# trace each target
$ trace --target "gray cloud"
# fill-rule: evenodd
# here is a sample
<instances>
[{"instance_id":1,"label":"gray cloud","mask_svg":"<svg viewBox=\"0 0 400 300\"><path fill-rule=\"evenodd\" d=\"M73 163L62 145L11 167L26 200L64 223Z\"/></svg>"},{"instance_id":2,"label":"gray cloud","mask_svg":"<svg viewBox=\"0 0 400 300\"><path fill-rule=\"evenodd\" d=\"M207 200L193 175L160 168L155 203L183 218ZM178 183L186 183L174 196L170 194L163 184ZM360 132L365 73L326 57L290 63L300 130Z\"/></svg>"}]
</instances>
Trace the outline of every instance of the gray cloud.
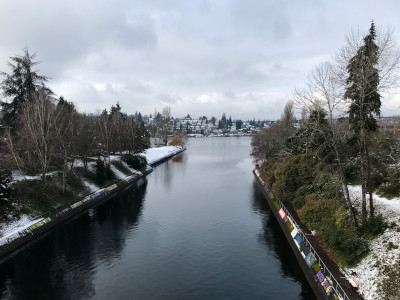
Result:
<instances>
[{"instance_id":1,"label":"gray cloud","mask_svg":"<svg viewBox=\"0 0 400 300\"><path fill-rule=\"evenodd\" d=\"M223 112L234 117L275 119L279 117L286 101L291 96L294 87L303 85L308 72L318 63L329 58L344 42L344 35L352 29L367 29L372 18L379 25L393 25L400 29L398 15L400 4L395 0L378 3L372 0L347 2L339 1L308 0L299 2L243 0L239 1L224 0L220 1L137 0L133 1L119 0L113 2L48 0L36 2L17 0L0 2L0 19L2 23L0 35L0 71L8 71L7 64L9 57L21 53L21 48L28 46L31 52L37 52L37 60L42 62L38 67L42 74L52 77L50 84L54 91L72 101L83 111L90 112L109 107L119 101L123 109L128 113L139 111L145 114L153 113L156 107L160 111L165 104L171 106L173 115L210 115L221 116ZM383 110L400 113L396 97L392 95L383 99Z\"/></svg>"}]
</instances>

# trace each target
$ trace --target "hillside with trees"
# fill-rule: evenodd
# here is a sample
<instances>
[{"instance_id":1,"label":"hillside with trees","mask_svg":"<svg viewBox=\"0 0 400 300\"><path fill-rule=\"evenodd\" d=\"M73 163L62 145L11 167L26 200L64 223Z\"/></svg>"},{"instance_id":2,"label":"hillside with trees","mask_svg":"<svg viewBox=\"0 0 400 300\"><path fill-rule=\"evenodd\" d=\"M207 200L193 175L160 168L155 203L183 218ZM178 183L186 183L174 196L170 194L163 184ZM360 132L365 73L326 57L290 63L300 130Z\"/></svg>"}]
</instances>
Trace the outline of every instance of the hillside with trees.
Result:
<instances>
[{"instance_id":1,"label":"hillside with trees","mask_svg":"<svg viewBox=\"0 0 400 300\"><path fill-rule=\"evenodd\" d=\"M369 31L363 37L357 31L347 36L347 44L337 52L334 61L321 63L310 73L308 80L303 88L296 88L293 99L287 103L281 118L276 124L253 135L252 142L252 156L260 165L260 170L268 185L292 210L296 211L302 223L311 230L340 266L345 267L354 266L369 253L369 245L372 240L381 234L389 227L400 230L400 223L389 224L383 215L375 211L374 193L390 198L400 197L400 117L380 120L380 109L384 100L383 95L400 84L398 76L400 58L393 32L389 31L376 31L375 25L372 21ZM377 288L384 299L394 299L400 296L400 289L387 289L388 285L380 284ZM360 185L360 204L350 197L349 186ZM385 277L388 282L395 282L396 264L390 263L384 267L391 270L391 277ZM300 129L294 129L294 108L301 110Z\"/></svg>"}]
</instances>

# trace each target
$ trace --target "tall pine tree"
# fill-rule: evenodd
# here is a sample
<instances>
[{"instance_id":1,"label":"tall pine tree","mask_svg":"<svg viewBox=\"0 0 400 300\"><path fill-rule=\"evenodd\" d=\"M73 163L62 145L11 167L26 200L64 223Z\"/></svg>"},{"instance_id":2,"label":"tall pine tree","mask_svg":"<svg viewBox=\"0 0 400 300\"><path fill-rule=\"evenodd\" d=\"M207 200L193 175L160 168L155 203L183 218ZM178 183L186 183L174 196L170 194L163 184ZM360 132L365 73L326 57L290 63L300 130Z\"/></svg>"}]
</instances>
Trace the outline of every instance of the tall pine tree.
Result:
<instances>
[{"instance_id":1,"label":"tall pine tree","mask_svg":"<svg viewBox=\"0 0 400 300\"><path fill-rule=\"evenodd\" d=\"M33 100L33 92L37 91L40 88L50 95L54 93L47 87L45 85L49 78L38 74L36 70L33 70L34 66L40 63L34 61L35 54L31 55L27 48L23 50L24 54L21 56L10 57L11 61L8 65L11 69L11 73L0 72L0 76L4 78L0 83L0 87L7 101L1 101L0 104L3 110L3 123L8 126L14 127L16 124L16 117L20 112L22 105L24 102Z\"/></svg>"},{"instance_id":2,"label":"tall pine tree","mask_svg":"<svg viewBox=\"0 0 400 300\"><path fill-rule=\"evenodd\" d=\"M379 116L381 104L380 95L378 91L379 79L379 72L377 68L378 60L379 48L375 42L376 36L375 25L373 21L369 30L369 34L364 38L364 43L358 50L354 57L351 58L347 67L348 76L347 81L348 86L345 93L345 97L351 100L349 111L349 121L354 132L359 142L360 166L360 171L362 190L362 219L364 225L367 217L366 204L366 198L367 188L370 195L370 216L374 215L372 195L372 189L370 181L369 155L368 150L368 140L370 133L376 131L378 126L376 121L375 116Z\"/></svg>"}]
</instances>

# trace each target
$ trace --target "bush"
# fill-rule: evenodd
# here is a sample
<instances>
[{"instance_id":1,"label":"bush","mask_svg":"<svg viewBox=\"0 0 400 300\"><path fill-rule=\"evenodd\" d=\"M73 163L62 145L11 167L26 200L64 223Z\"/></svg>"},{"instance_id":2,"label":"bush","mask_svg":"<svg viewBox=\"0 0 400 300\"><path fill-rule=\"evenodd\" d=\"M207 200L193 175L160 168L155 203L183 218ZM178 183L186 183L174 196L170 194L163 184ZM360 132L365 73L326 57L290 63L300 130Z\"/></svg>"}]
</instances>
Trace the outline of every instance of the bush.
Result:
<instances>
[{"instance_id":1,"label":"bush","mask_svg":"<svg viewBox=\"0 0 400 300\"><path fill-rule=\"evenodd\" d=\"M388 225L384 220L382 215L380 214L379 214L371 218L368 218L364 226L363 227L363 231L364 235L368 238L373 238L379 235L384 232Z\"/></svg>"},{"instance_id":2,"label":"bush","mask_svg":"<svg viewBox=\"0 0 400 300\"><path fill-rule=\"evenodd\" d=\"M177 135L176 135L172 137L168 144L168 146L178 146L183 147L183 142L181 136Z\"/></svg>"},{"instance_id":3,"label":"bush","mask_svg":"<svg viewBox=\"0 0 400 300\"><path fill-rule=\"evenodd\" d=\"M313 174L315 170L315 167L313 162L312 155L306 154L301 154L294 156L286 157L282 160L282 164L275 169L276 170L274 176L275 182L273 185L274 190L281 196L281 198L293 201L296 191L302 186L311 184L313 181Z\"/></svg>"},{"instance_id":4,"label":"bush","mask_svg":"<svg viewBox=\"0 0 400 300\"><path fill-rule=\"evenodd\" d=\"M105 166L104 161L99 158L100 159L97 159L95 167L95 178L96 182L101 183L103 183L105 179Z\"/></svg>"},{"instance_id":5,"label":"bush","mask_svg":"<svg viewBox=\"0 0 400 300\"><path fill-rule=\"evenodd\" d=\"M145 157L140 155L138 155L124 154L121 159L126 163L132 168L136 170L140 170L144 169L147 165L147 161Z\"/></svg>"},{"instance_id":6,"label":"bush","mask_svg":"<svg viewBox=\"0 0 400 300\"><path fill-rule=\"evenodd\" d=\"M378 189L378 193L385 197L390 198L396 197L400 196L400 171L392 170L391 170L388 176L388 182L381 185Z\"/></svg>"},{"instance_id":7,"label":"bush","mask_svg":"<svg viewBox=\"0 0 400 300\"><path fill-rule=\"evenodd\" d=\"M360 236L355 228L348 222L346 208L342 205L340 201L330 199L318 198L316 194L306 195L306 202L298 212L298 214L304 224L316 232L316 234L331 251L334 255L336 259L345 265L351 265L357 262L360 258L360 254L364 252L367 249L365 241Z\"/></svg>"},{"instance_id":8,"label":"bush","mask_svg":"<svg viewBox=\"0 0 400 300\"><path fill-rule=\"evenodd\" d=\"M111 168L110 164L105 164L103 160L99 158L100 159L97 159L95 167L95 175L93 179L94 180L96 184L100 185L104 183L105 181L109 180L113 180L115 176Z\"/></svg>"},{"instance_id":9,"label":"bush","mask_svg":"<svg viewBox=\"0 0 400 300\"><path fill-rule=\"evenodd\" d=\"M11 173L7 171L1 170L0 171L0 204L5 202L8 201L11 196L12 191L11 182Z\"/></svg>"}]
</instances>

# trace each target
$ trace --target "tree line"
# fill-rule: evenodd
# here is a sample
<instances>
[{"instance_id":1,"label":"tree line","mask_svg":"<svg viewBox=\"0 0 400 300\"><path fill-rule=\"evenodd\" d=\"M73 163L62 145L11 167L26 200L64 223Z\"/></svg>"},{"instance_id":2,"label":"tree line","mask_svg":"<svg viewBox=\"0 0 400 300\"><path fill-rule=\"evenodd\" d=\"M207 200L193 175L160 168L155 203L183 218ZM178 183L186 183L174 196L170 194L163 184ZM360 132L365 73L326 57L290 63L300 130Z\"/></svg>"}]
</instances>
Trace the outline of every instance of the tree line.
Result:
<instances>
[{"instance_id":1,"label":"tree line","mask_svg":"<svg viewBox=\"0 0 400 300\"><path fill-rule=\"evenodd\" d=\"M400 195L400 171L394 167L399 162L400 152L399 117L395 123L381 128L379 122L382 94L399 85L400 54L396 49L396 40L392 30L377 30L373 21L368 31L364 36L357 32L353 32L346 37L346 44L337 52L333 61L325 62L318 65L311 71L304 87L295 89L294 96L286 105L280 120L274 125L255 134L252 139L252 155L256 161L262 162L261 168L270 188L278 189L278 194L296 209L303 222L316 231L327 246L349 263L366 248L357 232L379 232L385 224L381 216L376 214L374 209L373 192L378 191L390 197ZM361 207L357 206L351 199L349 191L349 183L361 184ZM300 129L294 129L294 108L301 109Z\"/></svg>"},{"instance_id":2,"label":"tree line","mask_svg":"<svg viewBox=\"0 0 400 300\"><path fill-rule=\"evenodd\" d=\"M104 109L99 115L92 115L78 112L73 102L67 100L62 96L58 98L54 98L54 92L46 85L49 78L38 74L38 71L34 69L38 62L34 61L35 55L31 55L27 49L23 49L23 55L11 57L10 68L10 73L4 72L0 73L2 80L0 84L4 97L0 103L2 108L1 130L2 138L0 145L2 174L18 169L24 174L41 174L41 180L40 188L43 192L46 185L46 176L49 172L62 170L62 190L66 189L67 175L73 171L74 165L77 160L82 161L86 170L91 157L99 157L105 164L109 163L110 154L125 151L131 154L140 153L150 146L150 137L144 126L144 122L138 122L133 118L122 112L121 106L117 103L108 110Z\"/></svg>"}]
</instances>

